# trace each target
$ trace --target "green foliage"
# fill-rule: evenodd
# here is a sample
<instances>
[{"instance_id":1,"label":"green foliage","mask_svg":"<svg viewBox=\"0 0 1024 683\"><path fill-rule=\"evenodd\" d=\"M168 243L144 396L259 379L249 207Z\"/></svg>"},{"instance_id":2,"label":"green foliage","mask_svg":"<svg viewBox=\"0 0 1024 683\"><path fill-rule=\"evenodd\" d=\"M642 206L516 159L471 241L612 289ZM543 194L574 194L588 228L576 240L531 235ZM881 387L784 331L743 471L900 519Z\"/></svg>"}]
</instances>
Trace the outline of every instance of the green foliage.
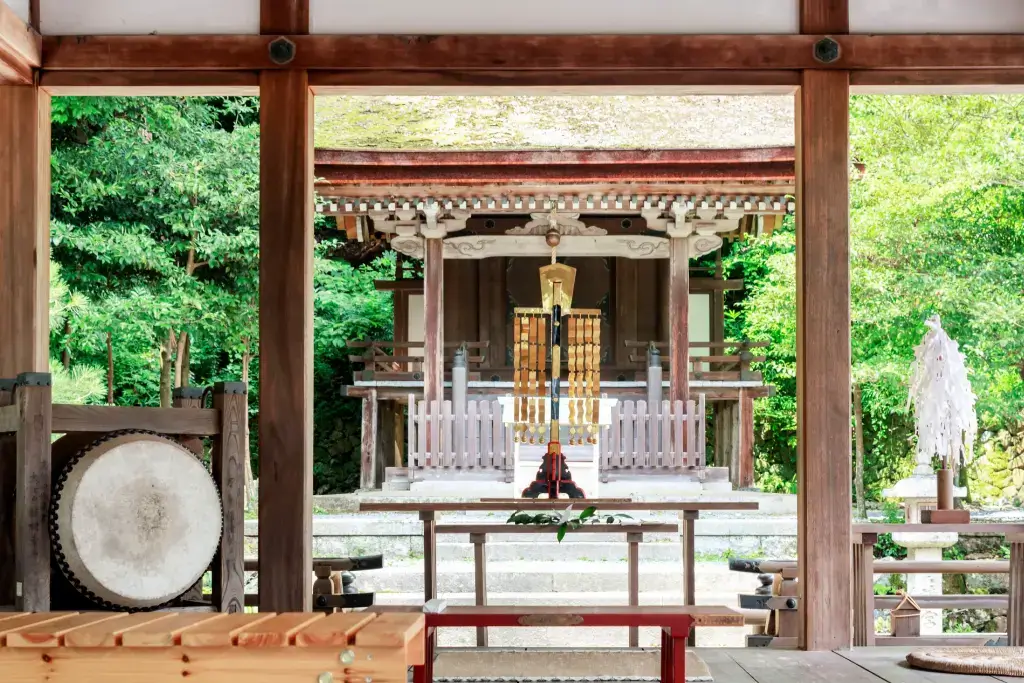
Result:
<instances>
[{"instance_id":1,"label":"green foliage","mask_svg":"<svg viewBox=\"0 0 1024 683\"><path fill-rule=\"evenodd\" d=\"M866 489L869 498L879 500L883 489L910 473L915 445L912 416L907 410L907 381L914 348L924 333L923 321L936 312L965 354L978 404L983 460L968 469L973 494L1011 499L1022 482L1012 482L1012 471L1021 451L1015 440L1020 431L1024 396L1024 239L1024 98L1017 96L983 97L857 96L851 99L851 159L859 166L851 172L851 268L852 380L863 388ZM725 261L731 277L745 277L749 295L732 303L728 336L772 341L762 371L777 393L756 405L756 476L766 490L791 491L795 475L795 338L796 296L794 223L789 219L769 238L751 239L733 246Z\"/></svg>"},{"instance_id":2,"label":"green foliage","mask_svg":"<svg viewBox=\"0 0 1024 683\"><path fill-rule=\"evenodd\" d=\"M102 398L110 334L116 404L157 405L167 401L170 388L170 364L181 365L183 381L200 387L249 375L252 457L256 466L259 369L258 355L259 173L258 101L251 98L66 98L53 99L52 210L52 257L55 263L51 296L51 349L69 361L69 369L55 368L55 392L84 401ZM335 238L324 228L315 252L315 428L314 483L317 493L350 491L358 483L359 402L341 398L339 388L352 380L344 342L348 339L391 335L391 297L374 290L373 280L393 276L393 258L360 269L330 259ZM189 339L187 373L183 357L183 334Z\"/></svg>"},{"instance_id":3,"label":"green foliage","mask_svg":"<svg viewBox=\"0 0 1024 683\"><path fill-rule=\"evenodd\" d=\"M898 545L894 542L890 533L879 534L874 549L874 557L879 558L891 557L897 559L904 559L907 555L907 548ZM899 504L887 499L883 504L884 524L898 524L905 521L905 516Z\"/></svg>"},{"instance_id":4,"label":"green foliage","mask_svg":"<svg viewBox=\"0 0 1024 683\"><path fill-rule=\"evenodd\" d=\"M611 524L633 519L630 515L620 514L598 513L595 506L588 506L576 516L571 515L573 505L569 504L565 511L559 514L548 512L531 513L516 511L507 519L506 523L517 525L529 525L552 526L556 527L556 537L558 542L562 541L568 531L577 529L586 524L600 523Z\"/></svg>"}]
</instances>

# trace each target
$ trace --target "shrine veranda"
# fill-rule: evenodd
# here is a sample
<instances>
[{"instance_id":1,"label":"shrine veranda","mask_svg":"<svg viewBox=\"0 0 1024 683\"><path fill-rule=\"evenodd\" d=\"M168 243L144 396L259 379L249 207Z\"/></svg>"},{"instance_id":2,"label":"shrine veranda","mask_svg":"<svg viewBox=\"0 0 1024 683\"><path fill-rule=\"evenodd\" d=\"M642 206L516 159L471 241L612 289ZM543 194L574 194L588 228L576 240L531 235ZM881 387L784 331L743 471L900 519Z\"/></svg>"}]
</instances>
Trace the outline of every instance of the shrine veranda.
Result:
<instances>
[{"instance_id":1,"label":"shrine veranda","mask_svg":"<svg viewBox=\"0 0 1024 683\"><path fill-rule=\"evenodd\" d=\"M103 440L128 429L165 435L168 462L207 438L214 453L210 474L221 491L225 528L216 543L211 607L230 613L244 606L244 519L238 483L246 387L219 385L211 408L200 407L201 397L179 394L172 409L53 405L47 376L50 102L61 95L257 94L261 97L260 276L260 469L264 474L259 501L259 607L266 612L308 612L313 605L312 469L312 267L314 194L321 176L336 198L325 207L352 236L370 226L423 269L385 285L408 303L396 317L396 338L355 350L371 367L347 392L364 400L362 474L366 486L384 485L396 451L384 445L401 427L416 435L414 467L398 467L392 481L416 486L418 470L484 471L492 482L518 487L519 462L535 464L539 435L509 433L495 400L515 391L515 363L490 352L510 348L502 301L512 285L531 281L508 268L513 258L532 275L550 254L549 232L557 231L562 258L579 259L578 272L610 258L602 285L621 301L600 334L612 354L599 370L610 418L575 462L590 458L596 489L628 476L662 477L668 485L709 482L699 426L710 404L728 404L730 485L749 484L751 402L767 388L747 374L759 340L714 339L714 305L709 305L707 340L690 336L696 280L689 261L735 231L765 230L765 217L795 213L797 258L798 564L773 567L781 587L772 604L788 646L811 651L789 659L747 652L714 661L721 680L785 680L844 672L849 680L899 679L895 659L860 648L884 644L871 624L874 528L853 526L849 502L850 462L849 93L1017 92L1024 83L1024 13L1012 2L889 3L845 0L687 1L669 13L652 0L630 4L567 2L530 12L515 4L371 3L359 10L315 0L117 3L94 0L6 0L0 3L0 379L0 604L30 613L51 610L51 590L53 473L102 454ZM319 95L366 92L447 94L493 91L782 95L795 102L794 146L756 170L679 156L668 160L639 192L615 186L648 169L578 157L567 162L571 174L588 175L590 188L552 191L564 181L538 162L518 192L508 192L511 163L481 163L505 190L469 202L466 176L420 188L368 173L350 180L319 175L313 141L313 99ZM1011 558L963 569L1010 574L1008 643L1024 645L1024 541L1014 525L1004 525ZM397 630L385 620L381 629L405 670L416 629ZM87 435L88 446L50 448L54 434ZM73 555L61 552L60 571L81 583ZM644 318L643 292L657 292L659 314ZM411 421L397 421L394 403L416 404ZM419 180L439 171L439 157L421 163ZM412 315L417 278L422 289L422 317ZM935 564L922 561L906 572L935 572ZM709 300L726 286L711 274ZM540 306L529 291L515 307ZM450 312L444 288L461 292ZM478 293L475 307L460 298L466 290Z\"/></svg>"}]
</instances>

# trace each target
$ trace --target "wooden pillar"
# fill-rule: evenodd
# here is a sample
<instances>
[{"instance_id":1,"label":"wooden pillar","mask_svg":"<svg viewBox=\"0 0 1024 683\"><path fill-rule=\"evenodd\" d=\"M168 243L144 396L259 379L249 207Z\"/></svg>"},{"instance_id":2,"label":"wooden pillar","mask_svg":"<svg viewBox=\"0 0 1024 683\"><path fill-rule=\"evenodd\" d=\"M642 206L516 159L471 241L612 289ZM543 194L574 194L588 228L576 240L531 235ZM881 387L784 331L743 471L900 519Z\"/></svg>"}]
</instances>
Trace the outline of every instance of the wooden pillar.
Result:
<instances>
[{"instance_id":1,"label":"wooden pillar","mask_svg":"<svg viewBox=\"0 0 1024 683\"><path fill-rule=\"evenodd\" d=\"M424 276L424 396L430 407L433 401L443 401L444 342L443 327L443 283L444 277L443 240L439 238L426 238Z\"/></svg>"},{"instance_id":2,"label":"wooden pillar","mask_svg":"<svg viewBox=\"0 0 1024 683\"><path fill-rule=\"evenodd\" d=\"M48 372L49 214L50 173L50 97L34 86L0 86L0 377L14 380L20 373ZM26 539L20 539L17 552L14 545L16 509L23 496L16 501L15 491L24 492L15 482L46 472L47 491L43 506L48 505L49 449L31 449L22 453L17 437L0 437L0 601L0 605L14 605L18 555L25 546ZM48 583L43 596L35 589L42 584L33 583L30 595L24 595L23 605L49 610ZM17 400L10 391L14 387L9 381L0 391L0 403ZM33 556L27 560L30 567L42 566L42 558ZM33 504L30 524L35 524L39 507ZM48 576L48 558L43 573ZM23 457L39 459L22 462ZM24 527L23 520L18 519L18 527Z\"/></svg>"},{"instance_id":3,"label":"wooden pillar","mask_svg":"<svg viewBox=\"0 0 1024 683\"><path fill-rule=\"evenodd\" d=\"M640 584L639 569L639 547L643 540L643 532L627 532L626 537L628 548L627 562L628 572L628 604L632 607L639 607L639 588ZM634 648L639 647L639 627L631 626L628 631L629 647Z\"/></svg>"},{"instance_id":4,"label":"wooden pillar","mask_svg":"<svg viewBox=\"0 0 1024 683\"><path fill-rule=\"evenodd\" d=\"M1010 546L1010 562L1008 596L1009 604L1007 626L1008 645L1018 647L1024 645L1024 534L1007 534L1006 541Z\"/></svg>"},{"instance_id":5,"label":"wooden pillar","mask_svg":"<svg viewBox=\"0 0 1024 683\"><path fill-rule=\"evenodd\" d=\"M852 574L851 511L851 476L849 212L849 71L805 70L796 96L797 302L798 543L800 600L800 645L807 650L831 650L850 647L852 640L850 607ZM801 31L805 33L846 33L848 25L848 6L844 0L801 0Z\"/></svg>"},{"instance_id":6,"label":"wooden pillar","mask_svg":"<svg viewBox=\"0 0 1024 683\"><path fill-rule=\"evenodd\" d=\"M221 382L214 385L213 408L219 411L220 432L213 438L212 471L219 488L223 510L223 529L218 553L213 566L212 589L214 607L223 612L243 612L245 590L244 559L245 471L246 444L248 436L247 384L239 382Z\"/></svg>"},{"instance_id":7,"label":"wooden pillar","mask_svg":"<svg viewBox=\"0 0 1024 683\"><path fill-rule=\"evenodd\" d=\"M865 646L869 647L875 645L874 594L874 579L873 562L874 546L877 542L877 534L865 533L855 539L852 570L853 584L853 646L858 647Z\"/></svg>"},{"instance_id":8,"label":"wooden pillar","mask_svg":"<svg viewBox=\"0 0 1024 683\"><path fill-rule=\"evenodd\" d=\"M733 484L738 488L749 488L753 486L754 480L754 400L749 390L740 388L739 393L738 409L739 417L737 468Z\"/></svg>"},{"instance_id":9,"label":"wooden pillar","mask_svg":"<svg viewBox=\"0 0 1024 683\"><path fill-rule=\"evenodd\" d=\"M679 513L681 538L683 569L683 591L684 605L689 606L695 605L696 584L695 579L695 523L699 517L699 511L688 511ZM688 637L688 645L695 646L695 633L692 629Z\"/></svg>"},{"instance_id":10,"label":"wooden pillar","mask_svg":"<svg viewBox=\"0 0 1024 683\"><path fill-rule=\"evenodd\" d=\"M0 432L0 608L13 608L16 601L15 579L16 573L14 523L14 506L16 491L17 470L16 451L16 433ZM0 379L0 410L13 404L14 379Z\"/></svg>"},{"instance_id":11,"label":"wooden pillar","mask_svg":"<svg viewBox=\"0 0 1024 683\"><path fill-rule=\"evenodd\" d=\"M428 602L437 597L437 567L436 528L436 515L433 510L419 512L419 516L423 526L424 584L424 602Z\"/></svg>"},{"instance_id":12,"label":"wooden pillar","mask_svg":"<svg viewBox=\"0 0 1024 683\"><path fill-rule=\"evenodd\" d=\"M21 423L16 437L17 487L15 505L16 606L21 612L50 611L50 557L49 512L51 493L51 455L50 451L52 414L51 376L46 373L24 373L18 376L14 399L19 407Z\"/></svg>"},{"instance_id":13,"label":"wooden pillar","mask_svg":"<svg viewBox=\"0 0 1024 683\"><path fill-rule=\"evenodd\" d=\"M669 314L670 324L669 347L669 388L668 401L687 401L689 397L689 346L688 323L689 295L689 244L688 237L670 237L669 242Z\"/></svg>"},{"instance_id":14,"label":"wooden pillar","mask_svg":"<svg viewBox=\"0 0 1024 683\"><path fill-rule=\"evenodd\" d=\"M306 71L281 70L261 72L260 295L260 397L259 440L260 444L259 547L260 608L266 612L309 611L311 607L312 438L313 434L312 356L313 346L313 100Z\"/></svg>"},{"instance_id":15,"label":"wooden pillar","mask_svg":"<svg viewBox=\"0 0 1024 683\"><path fill-rule=\"evenodd\" d=\"M361 455L361 466L360 489L372 489L377 488L378 434L379 422L379 403L376 389L371 389L366 397L362 399Z\"/></svg>"},{"instance_id":16,"label":"wooden pillar","mask_svg":"<svg viewBox=\"0 0 1024 683\"><path fill-rule=\"evenodd\" d=\"M474 572L475 606L487 606L487 588L486 547L487 533L470 533L470 540L474 549ZM477 647L488 647L488 633L486 627L477 627L476 632Z\"/></svg>"}]
</instances>

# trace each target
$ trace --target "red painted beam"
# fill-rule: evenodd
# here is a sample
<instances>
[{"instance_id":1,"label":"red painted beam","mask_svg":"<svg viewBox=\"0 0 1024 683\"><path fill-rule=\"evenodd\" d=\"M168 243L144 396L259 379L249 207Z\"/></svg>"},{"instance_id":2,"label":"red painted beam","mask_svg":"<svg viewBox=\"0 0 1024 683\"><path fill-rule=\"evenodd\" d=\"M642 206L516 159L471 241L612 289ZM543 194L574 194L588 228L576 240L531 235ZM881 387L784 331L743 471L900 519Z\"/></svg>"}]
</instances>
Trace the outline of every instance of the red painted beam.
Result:
<instances>
[{"instance_id":1,"label":"red painted beam","mask_svg":"<svg viewBox=\"0 0 1024 683\"><path fill-rule=\"evenodd\" d=\"M648 164L623 165L605 164L536 166L531 165L409 167L405 166L342 166L318 165L315 170L319 185L333 186L452 185L520 184L531 183L557 184L562 183L674 183L770 180L792 181L795 177L795 164L791 161L749 163L707 163L682 165Z\"/></svg>"},{"instance_id":2,"label":"red painted beam","mask_svg":"<svg viewBox=\"0 0 1024 683\"><path fill-rule=\"evenodd\" d=\"M316 149L314 163L318 166L488 166L593 165L626 164L631 165L673 165L783 162L795 162L795 147L775 147L724 149L680 149L646 150L634 149L612 150L589 149L579 150L499 150L477 151L375 151L332 149Z\"/></svg>"}]
</instances>

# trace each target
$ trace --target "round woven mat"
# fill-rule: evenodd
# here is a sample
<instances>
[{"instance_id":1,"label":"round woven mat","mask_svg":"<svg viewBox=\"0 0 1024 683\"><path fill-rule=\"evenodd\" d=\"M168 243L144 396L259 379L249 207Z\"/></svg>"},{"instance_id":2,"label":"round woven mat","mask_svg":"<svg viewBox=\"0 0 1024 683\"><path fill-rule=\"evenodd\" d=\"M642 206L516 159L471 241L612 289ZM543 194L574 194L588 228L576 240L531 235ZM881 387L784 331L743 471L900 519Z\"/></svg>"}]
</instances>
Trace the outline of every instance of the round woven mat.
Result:
<instances>
[{"instance_id":1,"label":"round woven mat","mask_svg":"<svg viewBox=\"0 0 1024 683\"><path fill-rule=\"evenodd\" d=\"M950 673L1001 676L1024 676L1024 647L945 647L917 650L907 655L907 661L913 667L934 671Z\"/></svg>"}]
</instances>

